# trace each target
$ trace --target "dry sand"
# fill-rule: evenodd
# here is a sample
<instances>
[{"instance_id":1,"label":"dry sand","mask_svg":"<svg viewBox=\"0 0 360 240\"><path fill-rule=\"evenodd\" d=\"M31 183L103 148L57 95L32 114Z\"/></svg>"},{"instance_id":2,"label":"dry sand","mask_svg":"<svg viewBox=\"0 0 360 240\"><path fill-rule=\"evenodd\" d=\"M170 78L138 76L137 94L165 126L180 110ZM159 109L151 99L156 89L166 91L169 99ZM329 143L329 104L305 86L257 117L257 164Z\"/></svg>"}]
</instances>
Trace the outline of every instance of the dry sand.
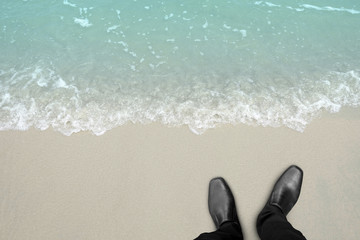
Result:
<instances>
[{"instance_id":1,"label":"dry sand","mask_svg":"<svg viewBox=\"0 0 360 240\"><path fill-rule=\"evenodd\" d=\"M284 128L268 128L244 126L223 126L199 136L193 134L186 128L169 128L158 125L126 125L110 131L99 137L84 132L67 137L51 130L44 131L32 130L21 132L14 131L0 132L0 239L29 239L40 240L75 239L170 240L194 239L203 231L213 231L214 227L207 208L208 181L214 176L222 176L227 180L235 195L238 211L246 240L258 239L255 229L255 220L279 174L291 164L297 164L304 169L303 189L299 201L288 216L289 221L309 239L324 240L339 239L358 240L360 226L360 109L355 109L332 115L327 115L313 121L303 133Z\"/></svg>"}]
</instances>

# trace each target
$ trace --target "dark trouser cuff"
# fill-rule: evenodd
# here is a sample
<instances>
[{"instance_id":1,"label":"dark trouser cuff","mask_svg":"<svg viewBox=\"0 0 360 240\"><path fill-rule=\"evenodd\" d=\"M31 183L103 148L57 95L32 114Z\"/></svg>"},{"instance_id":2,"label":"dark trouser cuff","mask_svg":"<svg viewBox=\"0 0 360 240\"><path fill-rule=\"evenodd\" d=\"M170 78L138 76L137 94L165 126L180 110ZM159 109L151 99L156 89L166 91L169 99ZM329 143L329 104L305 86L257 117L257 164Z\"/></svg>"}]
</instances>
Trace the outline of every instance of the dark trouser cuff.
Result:
<instances>
[{"instance_id":1,"label":"dark trouser cuff","mask_svg":"<svg viewBox=\"0 0 360 240\"><path fill-rule=\"evenodd\" d=\"M261 212L258 217L256 226L258 234L262 240L306 240L302 233L294 228L287 220L286 217L278 207L267 204Z\"/></svg>"},{"instance_id":2,"label":"dark trouser cuff","mask_svg":"<svg viewBox=\"0 0 360 240\"><path fill-rule=\"evenodd\" d=\"M233 222L226 222L221 225L219 229L213 232L209 233L204 233L202 234L197 238L194 240L243 240L242 230L240 224Z\"/></svg>"}]
</instances>

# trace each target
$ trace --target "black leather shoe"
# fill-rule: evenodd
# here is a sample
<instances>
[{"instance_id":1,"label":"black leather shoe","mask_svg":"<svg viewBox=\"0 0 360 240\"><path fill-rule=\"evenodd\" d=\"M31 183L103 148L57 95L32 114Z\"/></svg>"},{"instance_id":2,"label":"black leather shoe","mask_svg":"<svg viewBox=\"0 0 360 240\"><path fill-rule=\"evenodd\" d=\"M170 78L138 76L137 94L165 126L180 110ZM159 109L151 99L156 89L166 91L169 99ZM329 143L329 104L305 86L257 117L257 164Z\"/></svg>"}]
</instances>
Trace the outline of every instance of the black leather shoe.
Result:
<instances>
[{"instance_id":1,"label":"black leather shoe","mask_svg":"<svg viewBox=\"0 0 360 240\"><path fill-rule=\"evenodd\" d=\"M282 211L284 215L288 214L298 200L300 194L303 177L303 171L298 166L292 165L283 173L277 181L270 196L268 203L271 205L278 207Z\"/></svg>"},{"instance_id":2,"label":"black leather shoe","mask_svg":"<svg viewBox=\"0 0 360 240\"><path fill-rule=\"evenodd\" d=\"M209 194L208 199L209 211L217 230L224 222L235 222L240 224L238 218L236 209L235 202L233 195L229 187L224 179L220 177L211 180L209 186Z\"/></svg>"}]
</instances>

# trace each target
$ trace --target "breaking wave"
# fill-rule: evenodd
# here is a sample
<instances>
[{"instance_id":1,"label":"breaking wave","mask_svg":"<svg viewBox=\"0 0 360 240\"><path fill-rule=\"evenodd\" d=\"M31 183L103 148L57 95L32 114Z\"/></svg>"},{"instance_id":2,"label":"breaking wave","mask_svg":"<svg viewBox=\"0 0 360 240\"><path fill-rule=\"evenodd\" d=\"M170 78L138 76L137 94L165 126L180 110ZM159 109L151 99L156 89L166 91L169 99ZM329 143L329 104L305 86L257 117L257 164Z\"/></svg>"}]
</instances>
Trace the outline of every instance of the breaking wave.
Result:
<instances>
[{"instance_id":1,"label":"breaking wave","mask_svg":"<svg viewBox=\"0 0 360 240\"><path fill-rule=\"evenodd\" d=\"M360 103L360 71L336 72L331 72L317 80L307 79L297 83L267 84L249 79L234 78L222 79L221 84L217 81L209 80L209 75L195 82L188 81L185 85L183 81L169 80L155 83L150 80L101 82L96 86L83 86L73 79L64 79L52 69L37 67L18 70L12 69L5 71L0 69L0 130L26 130L32 127L44 130L50 127L66 135L82 131L91 131L96 135L100 135L113 128L129 122L145 124L154 122L158 122L170 126L176 126L187 125L194 133L199 134L220 124L244 124L276 127L283 126L302 132L310 121L322 111L337 112L344 106L358 107Z\"/></svg>"}]
</instances>

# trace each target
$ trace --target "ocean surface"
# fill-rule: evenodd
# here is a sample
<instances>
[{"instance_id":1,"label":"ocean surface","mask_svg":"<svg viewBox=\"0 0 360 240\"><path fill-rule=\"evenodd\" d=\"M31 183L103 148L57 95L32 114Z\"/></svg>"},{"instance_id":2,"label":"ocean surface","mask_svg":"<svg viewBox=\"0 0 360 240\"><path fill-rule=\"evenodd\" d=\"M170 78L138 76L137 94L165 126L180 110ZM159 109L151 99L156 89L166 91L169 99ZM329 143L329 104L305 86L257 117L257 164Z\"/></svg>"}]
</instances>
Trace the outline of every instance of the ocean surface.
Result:
<instances>
[{"instance_id":1,"label":"ocean surface","mask_svg":"<svg viewBox=\"0 0 360 240\"><path fill-rule=\"evenodd\" d=\"M184 0L180 1L134 0L111 1L107 0L0 0L0 130L26 130L33 127L43 130L50 127L66 135L81 131L90 131L99 136L110 129L130 122L143 124L157 122L170 126L187 125L193 132L198 134L222 124L245 124L275 127L284 126L303 132L310 121L325 111L338 112L343 106L360 107L360 0L277 0L265 1L243 0Z\"/></svg>"}]
</instances>

